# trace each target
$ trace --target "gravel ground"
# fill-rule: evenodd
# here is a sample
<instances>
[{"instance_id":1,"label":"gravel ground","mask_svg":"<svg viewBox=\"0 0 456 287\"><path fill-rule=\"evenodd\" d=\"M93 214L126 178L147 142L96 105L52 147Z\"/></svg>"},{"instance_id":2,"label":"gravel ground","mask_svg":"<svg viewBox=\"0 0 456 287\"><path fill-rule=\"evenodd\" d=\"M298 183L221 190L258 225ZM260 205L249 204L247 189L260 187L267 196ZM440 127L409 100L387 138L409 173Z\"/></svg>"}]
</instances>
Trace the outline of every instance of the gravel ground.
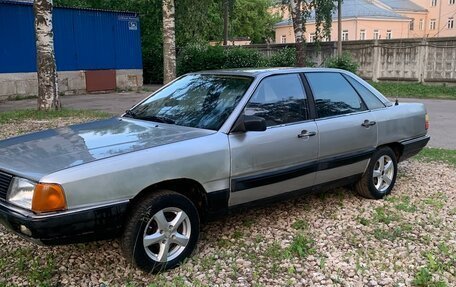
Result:
<instances>
[{"instance_id":1,"label":"gravel ground","mask_svg":"<svg viewBox=\"0 0 456 287\"><path fill-rule=\"evenodd\" d=\"M438 163L421 163L413 160L401 163L397 183L392 195L385 200L375 201L361 198L348 189L338 189L327 193L310 195L262 208L247 210L207 224L203 228L198 248L192 258L179 268L157 275L145 274L126 263L120 253L119 242L115 240L56 247L42 247L28 242L0 228L0 285L63 286L185 286L189 285L200 286L387 286L454 286L456 277L456 168ZM29 131L89 120L69 118L56 120L5 124L0 126L0 139Z\"/></svg>"}]
</instances>

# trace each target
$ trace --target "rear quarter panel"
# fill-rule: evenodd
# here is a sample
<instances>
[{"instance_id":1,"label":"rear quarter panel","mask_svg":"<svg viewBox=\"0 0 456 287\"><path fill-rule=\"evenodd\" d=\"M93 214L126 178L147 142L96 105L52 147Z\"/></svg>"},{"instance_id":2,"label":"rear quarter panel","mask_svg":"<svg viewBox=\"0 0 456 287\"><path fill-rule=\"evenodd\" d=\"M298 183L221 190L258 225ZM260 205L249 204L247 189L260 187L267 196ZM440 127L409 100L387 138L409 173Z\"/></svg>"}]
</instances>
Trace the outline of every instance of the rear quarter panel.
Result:
<instances>
[{"instance_id":1,"label":"rear quarter panel","mask_svg":"<svg viewBox=\"0 0 456 287\"><path fill-rule=\"evenodd\" d=\"M426 110L423 104L417 103L400 103L399 105L395 105L381 109L372 111L375 115L378 126L378 145L388 144L414 138L425 135L427 132L425 128L425 118Z\"/></svg>"}]
</instances>

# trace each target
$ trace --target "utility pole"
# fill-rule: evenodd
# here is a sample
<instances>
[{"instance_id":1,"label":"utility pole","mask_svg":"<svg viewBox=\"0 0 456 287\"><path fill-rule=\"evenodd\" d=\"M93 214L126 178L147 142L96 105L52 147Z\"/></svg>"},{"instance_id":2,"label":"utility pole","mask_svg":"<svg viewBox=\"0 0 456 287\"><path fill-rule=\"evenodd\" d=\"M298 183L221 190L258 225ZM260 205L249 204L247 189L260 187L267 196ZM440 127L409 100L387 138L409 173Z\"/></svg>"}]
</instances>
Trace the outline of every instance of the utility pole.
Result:
<instances>
[{"instance_id":1,"label":"utility pole","mask_svg":"<svg viewBox=\"0 0 456 287\"><path fill-rule=\"evenodd\" d=\"M337 49L337 53L338 57L341 57L342 55L342 14L341 9L342 0L338 0L338 38Z\"/></svg>"}]
</instances>

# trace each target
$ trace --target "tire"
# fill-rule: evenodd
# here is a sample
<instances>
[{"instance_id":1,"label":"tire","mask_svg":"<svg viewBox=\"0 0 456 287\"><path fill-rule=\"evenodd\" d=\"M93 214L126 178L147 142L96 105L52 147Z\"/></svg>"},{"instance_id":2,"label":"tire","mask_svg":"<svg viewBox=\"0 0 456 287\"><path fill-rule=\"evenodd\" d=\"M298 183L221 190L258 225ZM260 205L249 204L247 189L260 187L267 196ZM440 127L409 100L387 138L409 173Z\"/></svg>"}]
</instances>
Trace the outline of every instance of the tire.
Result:
<instances>
[{"instance_id":1,"label":"tire","mask_svg":"<svg viewBox=\"0 0 456 287\"><path fill-rule=\"evenodd\" d=\"M144 271L150 273L155 273L176 267L182 263L184 259L190 256L196 246L198 240L200 229L200 221L198 212L192 201L183 195L173 191L167 190L159 190L141 199L137 204L132 207L131 212L127 220L123 234L121 238L121 247L124 255L128 261ZM176 226L172 226L173 221Z\"/></svg>"},{"instance_id":2,"label":"tire","mask_svg":"<svg viewBox=\"0 0 456 287\"><path fill-rule=\"evenodd\" d=\"M381 199L390 194L395 184L397 173L397 159L395 154L391 148L387 147L380 147L373 155L370 161L367 169L363 176L355 185L355 191L360 195L366 198L373 199ZM383 160L383 170L381 167L381 163Z\"/></svg>"}]
</instances>

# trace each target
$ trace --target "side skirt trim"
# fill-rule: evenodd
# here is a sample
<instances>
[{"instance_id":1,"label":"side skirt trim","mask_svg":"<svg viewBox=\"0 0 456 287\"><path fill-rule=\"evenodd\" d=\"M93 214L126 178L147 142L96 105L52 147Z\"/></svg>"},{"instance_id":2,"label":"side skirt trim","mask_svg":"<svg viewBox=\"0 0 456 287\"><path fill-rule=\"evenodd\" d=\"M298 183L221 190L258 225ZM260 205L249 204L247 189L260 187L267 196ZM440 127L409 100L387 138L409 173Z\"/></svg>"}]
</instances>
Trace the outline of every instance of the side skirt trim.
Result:
<instances>
[{"instance_id":1,"label":"side skirt trim","mask_svg":"<svg viewBox=\"0 0 456 287\"><path fill-rule=\"evenodd\" d=\"M266 172L262 174L236 178L231 180L231 188L232 192L238 192L244 190L262 186L271 184L283 181L315 172L334 168L359 162L370 158L375 150L376 149L370 149L365 151L346 154L324 159L320 161L315 161L272 172Z\"/></svg>"}]
</instances>

